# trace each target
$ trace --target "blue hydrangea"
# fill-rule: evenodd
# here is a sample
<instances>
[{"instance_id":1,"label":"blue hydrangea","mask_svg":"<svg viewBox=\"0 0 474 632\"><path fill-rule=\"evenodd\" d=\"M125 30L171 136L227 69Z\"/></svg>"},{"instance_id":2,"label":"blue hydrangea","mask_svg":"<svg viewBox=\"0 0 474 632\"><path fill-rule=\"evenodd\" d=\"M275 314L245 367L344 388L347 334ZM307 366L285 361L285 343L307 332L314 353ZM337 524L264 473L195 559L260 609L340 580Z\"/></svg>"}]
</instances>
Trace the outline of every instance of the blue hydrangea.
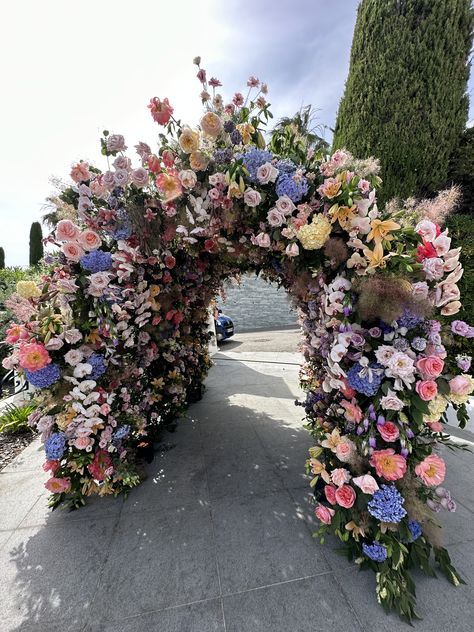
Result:
<instances>
[{"instance_id":1,"label":"blue hydrangea","mask_svg":"<svg viewBox=\"0 0 474 632\"><path fill-rule=\"evenodd\" d=\"M375 541L370 545L363 542L362 547L364 554L372 560L380 563L384 562L387 558L387 550L385 546Z\"/></svg>"},{"instance_id":2,"label":"blue hydrangea","mask_svg":"<svg viewBox=\"0 0 474 632\"><path fill-rule=\"evenodd\" d=\"M399 523L407 513L403 506L404 502L404 498L394 485L383 484L374 494L372 499L368 504L368 512L374 517L383 522Z\"/></svg>"},{"instance_id":3,"label":"blue hydrangea","mask_svg":"<svg viewBox=\"0 0 474 632\"><path fill-rule=\"evenodd\" d=\"M291 174L281 173L277 181L276 188L276 192L279 197L283 196L287 196L295 203L300 201L308 192L308 181L303 175L296 183Z\"/></svg>"},{"instance_id":4,"label":"blue hydrangea","mask_svg":"<svg viewBox=\"0 0 474 632\"><path fill-rule=\"evenodd\" d=\"M130 426L126 425L124 425L117 429L113 434L113 439L116 441L121 441L125 439L129 436L130 430Z\"/></svg>"},{"instance_id":5,"label":"blue hydrangea","mask_svg":"<svg viewBox=\"0 0 474 632\"><path fill-rule=\"evenodd\" d=\"M409 330L414 328L422 322L423 318L415 314L409 310L405 309L401 317L398 318L397 321L399 327L404 327Z\"/></svg>"},{"instance_id":6,"label":"blue hydrangea","mask_svg":"<svg viewBox=\"0 0 474 632\"><path fill-rule=\"evenodd\" d=\"M295 163L289 159L282 159L277 162L275 166L279 171L281 173L292 174L296 171L297 167Z\"/></svg>"},{"instance_id":7,"label":"blue hydrangea","mask_svg":"<svg viewBox=\"0 0 474 632\"><path fill-rule=\"evenodd\" d=\"M40 389L49 387L57 381L59 380L61 374L59 366L53 363L47 365L43 368L36 371L25 370L25 375L28 382L33 386Z\"/></svg>"},{"instance_id":8,"label":"blue hydrangea","mask_svg":"<svg viewBox=\"0 0 474 632\"><path fill-rule=\"evenodd\" d=\"M131 222L122 222L124 223L119 223L115 229L111 234L114 239L118 241L127 239L131 236L133 232L133 228Z\"/></svg>"},{"instance_id":9,"label":"blue hydrangea","mask_svg":"<svg viewBox=\"0 0 474 632\"><path fill-rule=\"evenodd\" d=\"M66 442L64 433L60 432L53 433L46 441L44 447L47 460L60 460L64 453Z\"/></svg>"},{"instance_id":10,"label":"blue hydrangea","mask_svg":"<svg viewBox=\"0 0 474 632\"><path fill-rule=\"evenodd\" d=\"M107 367L105 363L104 358L101 354L93 353L87 360L88 364L92 365L92 371L88 378L89 379L96 380L102 376L105 372Z\"/></svg>"},{"instance_id":11,"label":"blue hydrangea","mask_svg":"<svg viewBox=\"0 0 474 632\"><path fill-rule=\"evenodd\" d=\"M427 345L427 342L425 338L419 337L415 337L412 341L412 347L417 351L424 351Z\"/></svg>"},{"instance_id":12,"label":"blue hydrangea","mask_svg":"<svg viewBox=\"0 0 474 632\"><path fill-rule=\"evenodd\" d=\"M112 265L112 256L110 252L106 252L99 249L100 250L95 250L81 257L80 262L83 268L93 273L109 270Z\"/></svg>"},{"instance_id":13,"label":"blue hydrangea","mask_svg":"<svg viewBox=\"0 0 474 632\"><path fill-rule=\"evenodd\" d=\"M367 396L372 396L376 394L379 388L383 378L383 367L377 363L370 363L369 365L370 373L365 374L367 370L359 363L355 363L349 370L347 374L347 380L349 385L355 390Z\"/></svg>"},{"instance_id":14,"label":"blue hydrangea","mask_svg":"<svg viewBox=\"0 0 474 632\"><path fill-rule=\"evenodd\" d=\"M257 171L259 167L273 159L273 155L269 152L265 150L253 148L246 153L242 155L243 164L249 172L248 180L255 182L257 179Z\"/></svg>"},{"instance_id":15,"label":"blue hydrangea","mask_svg":"<svg viewBox=\"0 0 474 632\"><path fill-rule=\"evenodd\" d=\"M414 520L410 520L408 523L408 527L412 536L412 540L414 541L418 539L422 534L422 529L421 525L418 521Z\"/></svg>"}]
</instances>

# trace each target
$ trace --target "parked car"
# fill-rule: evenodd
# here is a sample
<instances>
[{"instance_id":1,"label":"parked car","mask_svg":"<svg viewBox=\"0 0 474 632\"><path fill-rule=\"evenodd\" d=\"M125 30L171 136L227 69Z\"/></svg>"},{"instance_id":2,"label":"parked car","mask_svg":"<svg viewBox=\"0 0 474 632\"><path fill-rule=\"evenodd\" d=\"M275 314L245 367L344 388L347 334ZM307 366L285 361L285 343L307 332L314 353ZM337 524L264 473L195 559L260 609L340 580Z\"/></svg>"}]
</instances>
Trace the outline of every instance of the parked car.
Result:
<instances>
[{"instance_id":1,"label":"parked car","mask_svg":"<svg viewBox=\"0 0 474 632\"><path fill-rule=\"evenodd\" d=\"M218 309L215 316L216 336L218 341L222 341L228 339L234 335L234 324L231 318L223 314L222 309Z\"/></svg>"}]
</instances>

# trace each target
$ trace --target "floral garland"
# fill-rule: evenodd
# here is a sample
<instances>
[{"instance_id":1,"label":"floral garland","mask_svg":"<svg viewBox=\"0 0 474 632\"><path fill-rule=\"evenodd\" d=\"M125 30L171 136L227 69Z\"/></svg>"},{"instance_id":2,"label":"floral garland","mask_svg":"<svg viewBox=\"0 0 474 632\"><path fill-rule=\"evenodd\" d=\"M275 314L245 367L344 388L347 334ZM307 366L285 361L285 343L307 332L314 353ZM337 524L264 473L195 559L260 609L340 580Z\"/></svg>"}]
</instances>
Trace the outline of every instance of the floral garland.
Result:
<instances>
[{"instance_id":1,"label":"floral garland","mask_svg":"<svg viewBox=\"0 0 474 632\"><path fill-rule=\"evenodd\" d=\"M247 96L237 92L227 105L218 91L220 80L208 77L196 57L205 113L195 129L176 121L169 99L152 98L148 107L154 120L166 129L156 153L143 141L136 146L140 164L133 166L123 136L105 132L100 144L110 166L104 171L80 161L71 170L72 183L59 194L61 219L49 240L59 249L45 259L50 269L39 286L20 287L9 303L19 322L9 329L6 340L14 349L3 365L22 371L38 392L39 409L29 420L43 435L53 507L63 503L79 507L90 494L116 494L139 483L133 451L140 439L182 412L209 369L207 322L209 304L225 278L244 270L257 269L286 287L300 311L306 361L301 373L308 427L315 440L307 465L315 492L321 540L329 529L344 543L352 560L377 572L377 599L410 620L416 616L412 566L431 574L430 555L455 585L461 581L440 541L435 515L440 509L455 511L455 502L442 486L446 467L436 448L449 440L443 432L448 404L455 406L461 427L467 419L466 403L474 388L468 356L451 357L446 350L456 336L474 337L474 329L462 321L449 319L461 309L457 284L461 276L460 251L440 225L456 203L456 190L441 193L435 200L377 207L378 164L374 159L358 160L341 150L328 157L317 154L302 138L290 139L283 155L274 135L265 142L264 127L271 117L265 84L250 76Z\"/></svg>"}]
</instances>

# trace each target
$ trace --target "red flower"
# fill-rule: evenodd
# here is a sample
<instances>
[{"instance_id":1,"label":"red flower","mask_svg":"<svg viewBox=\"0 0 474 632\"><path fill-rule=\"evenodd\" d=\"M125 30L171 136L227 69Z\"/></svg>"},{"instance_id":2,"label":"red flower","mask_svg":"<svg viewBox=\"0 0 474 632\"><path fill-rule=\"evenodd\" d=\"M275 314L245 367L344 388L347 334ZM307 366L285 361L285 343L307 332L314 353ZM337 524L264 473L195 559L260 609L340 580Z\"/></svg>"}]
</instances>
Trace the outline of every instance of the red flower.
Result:
<instances>
[{"instance_id":1,"label":"red flower","mask_svg":"<svg viewBox=\"0 0 474 632\"><path fill-rule=\"evenodd\" d=\"M168 98L166 98L162 101L157 97L155 97L150 100L148 107L150 109L152 117L154 121L161 125L166 125L169 121L171 117L174 109L170 106Z\"/></svg>"},{"instance_id":2,"label":"red flower","mask_svg":"<svg viewBox=\"0 0 474 632\"><path fill-rule=\"evenodd\" d=\"M204 243L204 247L207 252L213 253L217 251L217 243L212 239L206 239Z\"/></svg>"},{"instance_id":3,"label":"red flower","mask_svg":"<svg viewBox=\"0 0 474 632\"><path fill-rule=\"evenodd\" d=\"M417 260L420 264L425 258L434 258L438 256L433 244L428 242L424 242L423 244L418 246L417 251Z\"/></svg>"},{"instance_id":4,"label":"red flower","mask_svg":"<svg viewBox=\"0 0 474 632\"><path fill-rule=\"evenodd\" d=\"M153 154L147 157L147 164L148 168L152 173L156 174L161 172L161 162L159 158L155 155Z\"/></svg>"},{"instance_id":5,"label":"red flower","mask_svg":"<svg viewBox=\"0 0 474 632\"><path fill-rule=\"evenodd\" d=\"M164 262L166 266L168 269L172 269L174 268L176 264L176 260L174 256L170 255L166 255L168 256L165 256Z\"/></svg>"}]
</instances>

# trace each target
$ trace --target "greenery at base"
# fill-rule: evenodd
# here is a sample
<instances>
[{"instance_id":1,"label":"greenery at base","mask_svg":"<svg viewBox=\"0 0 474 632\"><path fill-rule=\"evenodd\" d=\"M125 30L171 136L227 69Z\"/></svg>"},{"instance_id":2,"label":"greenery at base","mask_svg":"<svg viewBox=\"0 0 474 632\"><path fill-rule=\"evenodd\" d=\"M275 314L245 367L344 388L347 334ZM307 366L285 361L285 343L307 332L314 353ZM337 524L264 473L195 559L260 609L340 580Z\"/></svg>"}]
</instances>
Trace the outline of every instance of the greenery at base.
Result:
<instances>
[{"instance_id":1,"label":"greenery at base","mask_svg":"<svg viewBox=\"0 0 474 632\"><path fill-rule=\"evenodd\" d=\"M29 251L29 262L30 266L35 266L42 260L44 252L43 243L43 238L41 226L39 222L33 222L31 226L30 232Z\"/></svg>"},{"instance_id":2,"label":"greenery at base","mask_svg":"<svg viewBox=\"0 0 474 632\"><path fill-rule=\"evenodd\" d=\"M461 187L462 195L462 200L456 212L474 215L474 126L465 130L451 158L449 169L449 183L453 183L457 184Z\"/></svg>"},{"instance_id":3,"label":"greenery at base","mask_svg":"<svg viewBox=\"0 0 474 632\"><path fill-rule=\"evenodd\" d=\"M28 424L28 416L36 409L36 405L33 401L19 406L13 404L9 404L5 407L0 415L0 433L9 433L13 434L29 432L33 431Z\"/></svg>"},{"instance_id":4,"label":"greenery at base","mask_svg":"<svg viewBox=\"0 0 474 632\"><path fill-rule=\"evenodd\" d=\"M5 252L3 248L4 247L0 247L0 270L4 269L5 267Z\"/></svg>"},{"instance_id":5,"label":"greenery at base","mask_svg":"<svg viewBox=\"0 0 474 632\"><path fill-rule=\"evenodd\" d=\"M337 118L333 148L345 147L356 156L376 155L381 161L383 185L378 197L385 201L393 197L425 196L443 188L448 180L449 161L465 128L468 112L468 98L466 93L474 16L470 0L363 0L359 6L351 53L350 70Z\"/></svg>"}]
</instances>

